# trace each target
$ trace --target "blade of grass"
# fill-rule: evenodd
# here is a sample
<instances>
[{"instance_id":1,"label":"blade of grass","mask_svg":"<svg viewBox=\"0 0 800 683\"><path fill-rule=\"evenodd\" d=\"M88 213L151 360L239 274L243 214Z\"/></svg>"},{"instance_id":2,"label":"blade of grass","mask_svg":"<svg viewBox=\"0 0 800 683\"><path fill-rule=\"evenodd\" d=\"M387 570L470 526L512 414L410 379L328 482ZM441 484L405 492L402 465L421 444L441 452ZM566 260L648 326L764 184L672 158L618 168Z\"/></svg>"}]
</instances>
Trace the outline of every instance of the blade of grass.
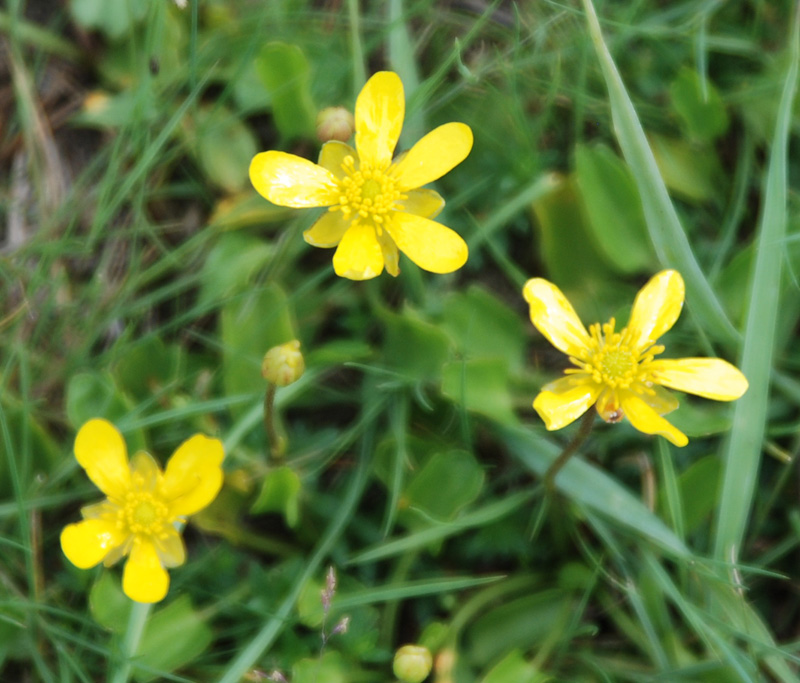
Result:
<instances>
[{"instance_id":1,"label":"blade of grass","mask_svg":"<svg viewBox=\"0 0 800 683\"><path fill-rule=\"evenodd\" d=\"M749 292L744 340L740 367L750 383L748 391L736 402L731 430L726 444L721 496L718 511L715 541L715 558L736 563L750 513L760 461L768 407L769 388L780 299L781 267L784 256L783 245L787 223L787 156L789 135L800 60L800 5L795 5L791 41L791 55L779 107L764 191L764 202L756 240L755 260Z\"/></svg>"},{"instance_id":2,"label":"blade of grass","mask_svg":"<svg viewBox=\"0 0 800 683\"><path fill-rule=\"evenodd\" d=\"M473 527L483 526L503 518L529 501L534 495L534 491L523 491L487 505L483 507L465 514L454 522L431 527L369 548L349 558L346 564L358 564L380 560L397 555L407 553L421 547L448 537L466 529Z\"/></svg>"},{"instance_id":3,"label":"blade of grass","mask_svg":"<svg viewBox=\"0 0 800 683\"><path fill-rule=\"evenodd\" d=\"M616 137L626 161L631 168L641 197L649 234L659 260L664 266L677 268L683 275L692 300L693 312L697 319L703 321L703 326L715 339L734 347L741 336L731 323L694 256L691 246L667 190L632 102L603 38L599 22L591 0L583 0L590 34L607 86Z\"/></svg>"},{"instance_id":4,"label":"blade of grass","mask_svg":"<svg viewBox=\"0 0 800 683\"><path fill-rule=\"evenodd\" d=\"M350 40L352 56L353 82L353 95L357 96L366 81L366 72L364 55L360 29L360 17L358 0L348 0L347 4L350 32Z\"/></svg>"},{"instance_id":5,"label":"blade of grass","mask_svg":"<svg viewBox=\"0 0 800 683\"><path fill-rule=\"evenodd\" d=\"M366 487L370 465L373 453L375 425L374 421L367 426L363 437L357 466L346 494L343 499L337 515L331 522L308 562L304 571L295 582L291 590L274 614L267 620L261 629L240 651L233 661L226 668L218 683L238 683L244 675L275 640L285 625L307 581L317 570L338 538L344 531Z\"/></svg>"},{"instance_id":6,"label":"blade of grass","mask_svg":"<svg viewBox=\"0 0 800 683\"><path fill-rule=\"evenodd\" d=\"M730 634L723 634L708 621L705 614L692 602L683 596L657 559L647 552L644 556L644 563L663 592L668 597L712 653L716 654L725 663L730 666L737 675L737 680L750 683L757 681L745 667L753 665L749 657L746 657L731 644Z\"/></svg>"},{"instance_id":7,"label":"blade of grass","mask_svg":"<svg viewBox=\"0 0 800 683\"><path fill-rule=\"evenodd\" d=\"M403 0L390 0L387 6L389 29L387 38L388 46L388 60L393 70L397 72L403 83L407 99L411 99L419 87L420 81L413 46L405 19L405 13ZM426 127L424 110L420 107L408 112L403 128L402 139L404 147L409 147L425 134ZM412 101L418 103L418 99Z\"/></svg>"},{"instance_id":8,"label":"blade of grass","mask_svg":"<svg viewBox=\"0 0 800 683\"><path fill-rule=\"evenodd\" d=\"M578 457L573 457L560 472L555 486L573 501L598 513L606 519L613 520L617 526L634 531L663 549L679 557L687 558L691 555L683 542L654 514L638 499L604 472ZM552 442L527 429L521 428L502 428L502 437L510 451L529 469L542 477L562 450Z\"/></svg>"},{"instance_id":9,"label":"blade of grass","mask_svg":"<svg viewBox=\"0 0 800 683\"><path fill-rule=\"evenodd\" d=\"M410 581L397 584L366 589L355 593L343 594L336 597L336 609L341 610L382 602L408 599L431 595L439 595L455 591L463 590L496 582L507 577L503 575L484 577L449 577L441 579Z\"/></svg>"}]
</instances>

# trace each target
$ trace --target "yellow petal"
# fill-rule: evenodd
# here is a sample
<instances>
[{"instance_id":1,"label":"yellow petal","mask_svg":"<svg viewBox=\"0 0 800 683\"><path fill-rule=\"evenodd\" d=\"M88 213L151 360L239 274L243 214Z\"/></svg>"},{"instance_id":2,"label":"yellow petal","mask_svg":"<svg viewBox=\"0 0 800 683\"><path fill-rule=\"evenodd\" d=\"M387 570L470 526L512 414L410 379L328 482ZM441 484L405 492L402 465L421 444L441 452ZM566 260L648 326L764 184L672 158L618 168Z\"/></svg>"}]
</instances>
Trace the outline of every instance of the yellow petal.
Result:
<instances>
[{"instance_id":1,"label":"yellow petal","mask_svg":"<svg viewBox=\"0 0 800 683\"><path fill-rule=\"evenodd\" d=\"M621 407L625 415L636 429L647 434L657 434L663 436L679 448L685 446L688 442L687 436L673 426L639 397L629 392L624 392L621 398Z\"/></svg>"},{"instance_id":2,"label":"yellow petal","mask_svg":"<svg viewBox=\"0 0 800 683\"><path fill-rule=\"evenodd\" d=\"M545 386L534 401L533 406L545 423L547 429L551 431L563 428L585 413L595 402L601 390L601 386L591 381L581 381L571 377L563 377Z\"/></svg>"},{"instance_id":3,"label":"yellow petal","mask_svg":"<svg viewBox=\"0 0 800 683\"><path fill-rule=\"evenodd\" d=\"M123 572L123 591L132 600L142 603L154 603L163 599L166 595L169 585L169 576L160 561L155 547L151 541L139 539L133 546Z\"/></svg>"},{"instance_id":4,"label":"yellow petal","mask_svg":"<svg viewBox=\"0 0 800 683\"><path fill-rule=\"evenodd\" d=\"M103 560L103 566L108 567L112 566L129 553L133 545L135 537L133 536L128 536L124 543L110 551Z\"/></svg>"},{"instance_id":5,"label":"yellow petal","mask_svg":"<svg viewBox=\"0 0 800 683\"><path fill-rule=\"evenodd\" d=\"M158 556L163 566L169 568L173 568L182 565L185 561L185 547L180 534L175 528L171 527L167 529L167 535L162 538L154 537L154 541Z\"/></svg>"},{"instance_id":6,"label":"yellow petal","mask_svg":"<svg viewBox=\"0 0 800 683\"><path fill-rule=\"evenodd\" d=\"M580 357L589 345L590 337L568 300L558 287L546 280L539 278L528 280L523 289L523 296L529 304L531 321L538 330L558 349L569 356Z\"/></svg>"},{"instance_id":7,"label":"yellow petal","mask_svg":"<svg viewBox=\"0 0 800 683\"><path fill-rule=\"evenodd\" d=\"M117 515L121 509L119 505L112 503L108 499L99 503L91 504L81 508L81 513L84 519L106 519L104 520L116 519Z\"/></svg>"},{"instance_id":8,"label":"yellow petal","mask_svg":"<svg viewBox=\"0 0 800 683\"><path fill-rule=\"evenodd\" d=\"M356 171L359 168L357 152L351 147L345 143L338 141L328 141L321 148L318 160L318 165L326 169L338 179L344 178L346 174L342 167L342 164L348 155L354 158Z\"/></svg>"},{"instance_id":9,"label":"yellow petal","mask_svg":"<svg viewBox=\"0 0 800 683\"><path fill-rule=\"evenodd\" d=\"M405 193L408 198L397 201L396 206L398 211L431 219L436 217L441 211L445 204L444 200L438 193L433 190L427 189L418 189L416 190L410 190Z\"/></svg>"},{"instance_id":10,"label":"yellow petal","mask_svg":"<svg viewBox=\"0 0 800 683\"><path fill-rule=\"evenodd\" d=\"M656 385L649 388L654 393L638 393L639 397L643 400L660 415L664 415L676 410L679 406L679 401L672 393Z\"/></svg>"},{"instance_id":11,"label":"yellow petal","mask_svg":"<svg viewBox=\"0 0 800 683\"><path fill-rule=\"evenodd\" d=\"M684 282L680 274L673 270L665 270L653 276L637 294L627 328L631 345L638 349L645 348L651 345L674 325L680 314L685 294Z\"/></svg>"},{"instance_id":12,"label":"yellow petal","mask_svg":"<svg viewBox=\"0 0 800 683\"><path fill-rule=\"evenodd\" d=\"M338 202L338 194L336 179L332 173L308 160L294 155L278 151L269 151L255 155L249 169L251 182L259 194L276 205L297 208L329 206Z\"/></svg>"},{"instance_id":13,"label":"yellow petal","mask_svg":"<svg viewBox=\"0 0 800 683\"><path fill-rule=\"evenodd\" d=\"M371 225L355 220L344 235L333 257L333 266L337 275L354 280L364 280L376 277L383 271L384 263L382 251L375 234L375 229Z\"/></svg>"},{"instance_id":14,"label":"yellow petal","mask_svg":"<svg viewBox=\"0 0 800 683\"><path fill-rule=\"evenodd\" d=\"M150 491L154 490L158 484L161 477L161 471L157 462L147 453L143 451L138 451L131 460L131 471L133 486L139 490Z\"/></svg>"},{"instance_id":15,"label":"yellow petal","mask_svg":"<svg viewBox=\"0 0 800 683\"><path fill-rule=\"evenodd\" d=\"M329 211L324 214L307 230L303 234L304 240L309 244L313 246L325 248L331 248L337 246L352 223L350 219L345 219L341 211Z\"/></svg>"},{"instance_id":16,"label":"yellow petal","mask_svg":"<svg viewBox=\"0 0 800 683\"><path fill-rule=\"evenodd\" d=\"M399 77L394 72L378 72L369 79L357 98L355 113L355 141L361 163L384 168L390 163L402 128L405 107L403 86Z\"/></svg>"},{"instance_id":17,"label":"yellow petal","mask_svg":"<svg viewBox=\"0 0 800 683\"><path fill-rule=\"evenodd\" d=\"M382 230L380 235L377 236L381 249L385 267L387 272L394 277L399 276L399 251L394 241L386 232Z\"/></svg>"},{"instance_id":18,"label":"yellow petal","mask_svg":"<svg viewBox=\"0 0 800 683\"><path fill-rule=\"evenodd\" d=\"M438 127L420 139L394 167L394 173L397 179L399 189L403 191L418 188L439 178L447 173L466 158L471 150L473 142L473 136L470 127L462 123L453 122Z\"/></svg>"},{"instance_id":19,"label":"yellow petal","mask_svg":"<svg viewBox=\"0 0 800 683\"><path fill-rule=\"evenodd\" d=\"M221 488L223 477L221 466L224 456L223 444L217 439L210 438L198 433L181 444L169 460L162 482L160 493L163 498L170 502L170 512L172 517L194 514L212 502Z\"/></svg>"},{"instance_id":20,"label":"yellow petal","mask_svg":"<svg viewBox=\"0 0 800 683\"><path fill-rule=\"evenodd\" d=\"M395 211L385 226L387 230L399 249L404 253L417 265L427 271L437 273L450 273L463 266L468 257L468 248L465 242L456 232L445 226L420 216Z\"/></svg>"},{"instance_id":21,"label":"yellow petal","mask_svg":"<svg viewBox=\"0 0 800 683\"><path fill-rule=\"evenodd\" d=\"M106 556L110 552L125 542L127 535L117 527L115 521L103 519L87 519L80 522L69 525L63 529L60 539L62 549L66 557L76 566L82 569L88 569L100 563Z\"/></svg>"},{"instance_id":22,"label":"yellow petal","mask_svg":"<svg viewBox=\"0 0 800 683\"><path fill-rule=\"evenodd\" d=\"M688 358L673 360L655 360L648 366L655 382L673 389L720 401L729 401L737 399L743 395L748 387L748 381L738 369L722 359L710 358Z\"/></svg>"},{"instance_id":23,"label":"yellow petal","mask_svg":"<svg viewBox=\"0 0 800 683\"><path fill-rule=\"evenodd\" d=\"M107 496L121 498L130 486L130 474L127 459L127 451L122 435L110 422L102 419L92 419L85 423L77 434L74 448L76 459L93 483Z\"/></svg>"}]
</instances>

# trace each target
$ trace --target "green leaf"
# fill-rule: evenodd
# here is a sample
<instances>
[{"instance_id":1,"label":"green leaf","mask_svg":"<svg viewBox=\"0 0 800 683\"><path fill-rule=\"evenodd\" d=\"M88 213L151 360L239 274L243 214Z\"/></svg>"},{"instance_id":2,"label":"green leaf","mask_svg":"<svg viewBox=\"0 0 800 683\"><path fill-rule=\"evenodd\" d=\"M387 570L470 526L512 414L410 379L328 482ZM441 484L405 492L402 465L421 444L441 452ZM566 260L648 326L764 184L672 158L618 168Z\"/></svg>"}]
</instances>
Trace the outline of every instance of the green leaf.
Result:
<instances>
[{"instance_id":1,"label":"green leaf","mask_svg":"<svg viewBox=\"0 0 800 683\"><path fill-rule=\"evenodd\" d=\"M512 600L493 609L474 621L466 635L467 647L472 661L479 665L485 665L512 649L534 649L548 639L554 637L554 631L563 630L572 608L572 600L571 595L558 589L552 589Z\"/></svg>"},{"instance_id":2,"label":"green leaf","mask_svg":"<svg viewBox=\"0 0 800 683\"><path fill-rule=\"evenodd\" d=\"M263 46L256 61L257 72L270 95L275 123L282 136L288 139L299 137L314 138L317 112L313 102L310 90L310 67L307 59L300 46L279 42L270 42Z\"/></svg>"},{"instance_id":3,"label":"green leaf","mask_svg":"<svg viewBox=\"0 0 800 683\"><path fill-rule=\"evenodd\" d=\"M112 572L104 571L93 585L89 594L89 607L93 617L101 626L117 634L123 634L127 628L132 604L131 600L123 593L119 582L114 576Z\"/></svg>"},{"instance_id":4,"label":"green leaf","mask_svg":"<svg viewBox=\"0 0 800 683\"><path fill-rule=\"evenodd\" d=\"M723 175L715 150L711 146L693 144L689 142L657 135L650 135L649 138L655 160L664 182L668 188L688 201L701 202L713 200L718 194L718 179Z\"/></svg>"},{"instance_id":5,"label":"green leaf","mask_svg":"<svg viewBox=\"0 0 800 683\"><path fill-rule=\"evenodd\" d=\"M487 291L477 285L473 285L465 292L456 292L447 297L444 303L444 318L442 326L456 343L457 351L468 359L475 358L492 357L504 359L512 372L520 371L524 365L525 333L523 323L517 313Z\"/></svg>"},{"instance_id":6,"label":"green leaf","mask_svg":"<svg viewBox=\"0 0 800 683\"><path fill-rule=\"evenodd\" d=\"M225 108L216 106L199 109L194 124L195 132L193 139L196 144L195 152L200 165L210 180L228 192L236 192L249 187L249 165L259 149L254 135L236 114Z\"/></svg>"},{"instance_id":7,"label":"green leaf","mask_svg":"<svg viewBox=\"0 0 800 683\"><path fill-rule=\"evenodd\" d=\"M715 454L703 458L694 463L678 477L685 533L691 533L698 529L707 519L716 506L715 496L708 495L709 490L716 490L719 484L721 469L721 461Z\"/></svg>"},{"instance_id":8,"label":"green leaf","mask_svg":"<svg viewBox=\"0 0 800 683\"><path fill-rule=\"evenodd\" d=\"M413 317L410 311L404 314L384 313L385 328L386 332L383 348L385 365L413 381L418 382L422 381L435 382L441 376L443 362L448 358L451 342L448 336L436 326Z\"/></svg>"},{"instance_id":9,"label":"green leaf","mask_svg":"<svg viewBox=\"0 0 800 683\"><path fill-rule=\"evenodd\" d=\"M492 668L482 680L481 683L509 683L513 681L515 683L533 683L539 679L539 675L535 667L524 659L519 649L514 649L507 654L499 663Z\"/></svg>"},{"instance_id":10,"label":"green leaf","mask_svg":"<svg viewBox=\"0 0 800 683\"><path fill-rule=\"evenodd\" d=\"M118 422L133 409L132 401L118 389L111 374L105 371L77 373L71 377L67 387L66 404L66 414L73 428L78 429L91 418L105 418L113 423ZM145 439L142 430L134 430L125 436L131 453L145 448Z\"/></svg>"},{"instance_id":11,"label":"green leaf","mask_svg":"<svg viewBox=\"0 0 800 683\"><path fill-rule=\"evenodd\" d=\"M436 520L446 521L453 520L460 510L476 499L480 494L485 478L484 471L473 455L466 451L456 450L450 452L434 454L411 480L405 492L404 501L408 507L421 509Z\"/></svg>"},{"instance_id":12,"label":"green leaf","mask_svg":"<svg viewBox=\"0 0 800 683\"><path fill-rule=\"evenodd\" d=\"M221 335L223 347L223 381L227 395L264 392L267 388L260 369L264 354L274 346L290 341L295 338L287 298L284 292L275 284L268 284L262 288L239 296L231 300L223 307L221 315Z\"/></svg>"},{"instance_id":13,"label":"green leaf","mask_svg":"<svg viewBox=\"0 0 800 683\"><path fill-rule=\"evenodd\" d=\"M274 249L272 245L256 237L236 232L221 235L217 243L209 253L201 273L201 285L198 303L205 305L225 299L246 289L260 269L264 268L274 253Z\"/></svg>"},{"instance_id":14,"label":"green leaf","mask_svg":"<svg viewBox=\"0 0 800 683\"><path fill-rule=\"evenodd\" d=\"M540 249L549 278L563 287L567 285L574 289L592 288L592 281L601 281L609 279L610 274L591 238L591 229L582 210L581 201L574 182L572 178L562 178L551 190L534 201L532 207L540 228ZM580 263L580 268L576 268L576 263Z\"/></svg>"},{"instance_id":15,"label":"green leaf","mask_svg":"<svg viewBox=\"0 0 800 683\"><path fill-rule=\"evenodd\" d=\"M299 497L302 486L298 474L288 466L282 466L268 472L263 481L261 490L258 497L251 508L251 513L256 514L267 512L277 512L282 514L290 528L295 528L299 519Z\"/></svg>"},{"instance_id":16,"label":"green leaf","mask_svg":"<svg viewBox=\"0 0 800 683\"><path fill-rule=\"evenodd\" d=\"M655 269L656 263L649 240L640 196L630 171L611 149L604 145L599 144L592 146L578 145L575 152L576 178L592 235L607 263L619 272L626 274Z\"/></svg>"},{"instance_id":17,"label":"green leaf","mask_svg":"<svg viewBox=\"0 0 800 683\"><path fill-rule=\"evenodd\" d=\"M729 123L728 115L723 102L717 90L709 80L705 78L705 89L697 71L684 67L670 86L670 97L673 108L679 116L682 124L689 136L700 141L711 142L722 135L727 131Z\"/></svg>"},{"instance_id":18,"label":"green leaf","mask_svg":"<svg viewBox=\"0 0 800 683\"><path fill-rule=\"evenodd\" d=\"M156 672L171 672L195 660L203 653L213 640L213 632L199 612L194 609L188 596L182 595L150 617L137 652L136 660L141 666L134 669L134 678L140 683L155 680L160 676Z\"/></svg>"},{"instance_id":19,"label":"green leaf","mask_svg":"<svg viewBox=\"0 0 800 683\"><path fill-rule=\"evenodd\" d=\"M347 683L348 679L345 675L345 666L341 655L335 651L328 651L320 658L306 658L295 663L292 668L291 683Z\"/></svg>"},{"instance_id":20,"label":"green leaf","mask_svg":"<svg viewBox=\"0 0 800 683\"><path fill-rule=\"evenodd\" d=\"M244 114L250 114L267 110L271 105L270 95L259 75L257 66L255 61L250 61L233 84L233 97L240 112Z\"/></svg>"},{"instance_id":21,"label":"green leaf","mask_svg":"<svg viewBox=\"0 0 800 683\"><path fill-rule=\"evenodd\" d=\"M119 386L126 392L142 400L148 400L158 388L167 385L179 377L182 366L183 354L181 346L174 344L166 345L158 336L150 335L133 344L126 340L124 353L116 363L113 374Z\"/></svg>"},{"instance_id":22,"label":"green leaf","mask_svg":"<svg viewBox=\"0 0 800 683\"><path fill-rule=\"evenodd\" d=\"M118 39L132 30L134 24L142 20L147 13L150 5L149 0L121 0L113 2L108 2L104 0L70 0L70 10L75 21L85 29L89 30L98 29L112 39Z\"/></svg>"},{"instance_id":23,"label":"green leaf","mask_svg":"<svg viewBox=\"0 0 800 683\"><path fill-rule=\"evenodd\" d=\"M239 194L222 198L217 204L208 222L208 227L218 229L222 231L234 230L250 226L262 228L267 225L282 223L292 211L292 209L276 206L266 201L252 189Z\"/></svg>"},{"instance_id":24,"label":"green leaf","mask_svg":"<svg viewBox=\"0 0 800 683\"><path fill-rule=\"evenodd\" d=\"M731 410L729 404L717 402L702 402L682 397L680 407L673 413L669 414L669 421L689 437L700 437L725 432L730 428L731 422L730 414Z\"/></svg>"},{"instance_id":25,"label":"green leaf","mask_svg":"<svg viewBox=\"0 0 800 683\"><path fill-rule=\"evenodd\" d=\"M489 417L502 424L511 425L518 424L518 419L513 411L511 395L509 389L509 368L505 359L491 358L480 358L465 361L446 363L442 371L442 393L454 402L461 403L466 409Z\"/></svg>"}]
</instances>

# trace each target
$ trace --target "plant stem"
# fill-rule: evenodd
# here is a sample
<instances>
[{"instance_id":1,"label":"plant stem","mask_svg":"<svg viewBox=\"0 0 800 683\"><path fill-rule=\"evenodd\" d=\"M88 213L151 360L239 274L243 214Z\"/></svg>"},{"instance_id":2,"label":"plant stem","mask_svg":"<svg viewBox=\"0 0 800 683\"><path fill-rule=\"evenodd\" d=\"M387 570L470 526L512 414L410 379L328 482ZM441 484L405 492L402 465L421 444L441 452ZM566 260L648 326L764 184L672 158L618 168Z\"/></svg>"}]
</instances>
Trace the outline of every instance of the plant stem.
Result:
<instances>
[{"instance_id":1,"label":"plant stem","mask_svg":"<svg viewBox=\"0 0 800 683\"><path fill-rule=\"evenodd\" d=\"M109 683L128 683L132 669L133 659L136 654L152 604L134 602L130 614L127 628L122 643L122 662L109 680Z\"/></svg>"},{"instance_id":2,"label":"plant stem","mask_svg":"<svg viewBox=\"0 0 800 683\"><path fill-rule=\"evenodd\" d=\"M555 477L586 439L590 433L593 425L595 416L594 411L590 408L584 415L580 423L579 429L577 433L550 466L545 474L544 481L548 492L551 493L555 491Z\"/></svg>"},{"instance_id":3,"label":"plant stem","mask_svg":"<svg viewBox=\"0 0 800 683\"><path fill-rule=\"evenodd\" d=\"M283 456L285 447L285 440L280 437L275 426L275 417L274 406L276 390L276 385L269 383L264 402L264 427L267 434L270 447L270 452L273 458L279 458Z\"/></svg>"}]
</instances>

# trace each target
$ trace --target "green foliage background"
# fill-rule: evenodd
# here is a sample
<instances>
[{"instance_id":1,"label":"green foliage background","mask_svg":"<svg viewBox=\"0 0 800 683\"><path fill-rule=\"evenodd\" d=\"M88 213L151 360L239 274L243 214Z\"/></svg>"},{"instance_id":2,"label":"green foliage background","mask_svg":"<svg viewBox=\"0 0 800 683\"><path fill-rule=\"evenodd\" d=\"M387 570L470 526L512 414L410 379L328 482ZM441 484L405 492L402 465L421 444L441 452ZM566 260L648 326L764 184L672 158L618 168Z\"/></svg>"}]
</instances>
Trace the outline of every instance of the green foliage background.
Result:
<instances>
[{"instance_id":1,"label":"green foliage background","mask_svg":"<svg viewBox=\"0 0 800 683\"><path fill-rule=\"evenodd\" d=\"M542 681L797 681L798 675L798 453L800 265L796 148L800 117L794 96L798 67L798 8L789 2L486 2L287 0L190 0L185 10L165 0L72 0L62 6L38 0L11 0L0 12L0 415L0 679L11 681L258 681L278 669L293 683L391 681L393 650L406 642L424 643L435 655L435 683L532 683ZM435 185L448 202L441 219L469 242L470 260L457 274L434 277L401 258L401 275L360 283L335 278L329 251L308 247L300 236L317 214L271 206L248 185L247 166L256 152L276 148L315 159L317 111L330 105L351 108L369 73L394 69L405 83L408 109L401 150L438 124L463 120L476 134L472 155ZM540 386L559 375L566 361L530 325L520 291L527 277L547 276L566 292L585 321L626 318L636 290L665 266L680 269L687 283L686 313L665 339L668 356L718 355L740 365L751 388L734 406L684 398L673 420L692 440L683 450L620 425L600 425L558 478L558 496L547 497L539 479L576 430L547 433L530 405ZM223 439L227 482L214 506L189 521L187 564L172 571L170 595L147 614L121 595L118 569L77 570L61 555L58 533L98 496L71 455L74 435L84 421L99 415L122 429L131 452L143 447L163 462L180 442L198 430ZM272 458L263 426L261 358L269 346L300 338L308 369L300 381L276 393L287 456ZM330 565L339 579L331 613L324 617L319 595ZM320 642L346 614L350 629Z\"/></svg>"}]
</instances>

